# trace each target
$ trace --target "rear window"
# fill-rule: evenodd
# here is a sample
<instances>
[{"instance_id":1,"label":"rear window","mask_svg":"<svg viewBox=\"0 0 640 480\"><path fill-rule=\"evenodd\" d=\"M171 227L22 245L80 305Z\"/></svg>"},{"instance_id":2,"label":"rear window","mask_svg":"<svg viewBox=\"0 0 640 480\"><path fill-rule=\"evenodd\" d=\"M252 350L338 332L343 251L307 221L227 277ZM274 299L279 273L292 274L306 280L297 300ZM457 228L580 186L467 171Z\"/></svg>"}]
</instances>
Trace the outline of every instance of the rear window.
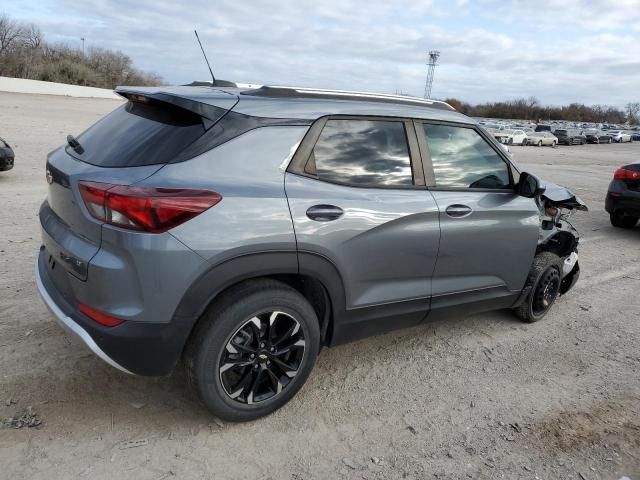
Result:
<instances>
[{"instance_id":1,"label":"rear window","mask_svg":"<svg viewBox=\"0 0 640 480\"><path fill-rule=\"evenodd\" d=\"M70 147L66 149L67 153L85 162L102 167L126 167L168 163L205 132L201 117L191 111L162 102L148 103L128 102L112 112L81 134L77 139L84 151L80 153Z\"/></svg>"}]
</instances>

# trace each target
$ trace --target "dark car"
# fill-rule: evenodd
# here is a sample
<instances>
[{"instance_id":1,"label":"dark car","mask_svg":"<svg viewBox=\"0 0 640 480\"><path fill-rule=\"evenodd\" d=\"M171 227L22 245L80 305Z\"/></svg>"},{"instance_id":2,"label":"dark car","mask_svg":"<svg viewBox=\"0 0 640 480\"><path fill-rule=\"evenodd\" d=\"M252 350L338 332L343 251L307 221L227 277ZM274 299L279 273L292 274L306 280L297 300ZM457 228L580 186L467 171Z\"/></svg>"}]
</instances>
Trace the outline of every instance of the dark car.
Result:
<instances>
[{"instance_id":1,"label":"dark car","mask_svg":"<svg viewBox=\"0 0 640 480\"><path fill-rule=\"evenodd\" d=\"M537 124L535 128L535 132L543 132L548 131L546 132L551 132L552 129L550 125Z\"/></svg>"},{"instance_id":2,"label":"dark car","mask_svg":"<svg viewBox=\"0 0 640 480\"><path fill-rule=\"evenodd\" d=\"M640 131L636 131L631 133L631 140L634 141L640 141Z\"/></svg>"},{"instance_id":3,"label":"dark car","mask_svg":"<svg viewBox=\"0 0 640 480\"><path fill-rule=\"evenodd\" d=\"M0 171L7 171L12 169L14 165L14 153L11 147L0 137Z\"/></svg>"},{"instance_id":4,"label":"dark car","mask_svg":"<svg viewBox=\"0 0 640 480\"><path fill-rule=\"evenodd\" d=\"M621 167L614 173L614 177L609 185L605 203L605 209L610 215L610 219L613 226L623 228L631 229L636 225L640 216L640 162Z\"/></svg>"},{"instance_id":5,"label":"dark car","mask_svg":"<svg viewBox=\"0 0 640 480\"><path fill-rule=\"evenodd\" d=\"M613 142L612 137L605 132L600 130L588 130L581 132L586 138L587 143L599 144L600 143L607 143L609 144Z\"/></svg>"},{"instance_id":6,"label":"dark car","mask_svg":"<svg viewBox=\"0 0 640 480\"><path fill-rule=\"evenodd\" d=\"M558 139L558 144L573 145L583 145L587 143L587 139L580 131L571 129L556 129L553 133Z\"/></svg>"}]
</instances>

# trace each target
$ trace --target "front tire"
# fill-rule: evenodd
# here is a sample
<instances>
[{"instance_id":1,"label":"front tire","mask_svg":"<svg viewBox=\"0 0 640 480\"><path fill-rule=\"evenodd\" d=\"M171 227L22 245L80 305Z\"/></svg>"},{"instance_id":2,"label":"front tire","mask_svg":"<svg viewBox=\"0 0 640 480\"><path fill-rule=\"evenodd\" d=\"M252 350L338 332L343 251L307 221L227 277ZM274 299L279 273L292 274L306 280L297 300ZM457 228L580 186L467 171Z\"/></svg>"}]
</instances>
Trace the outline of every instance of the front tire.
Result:
<instances>
[{"instance_id":1,"label":"front tire","mask_svg":"<svg viewBox=\"0 0 640 480\"><path fill-rule=\"evenodd\" d=\"M250 421L269 414L286 404L302 388L314 365L320 348L320 335L319 322L314 309L302 295L284 283L269 279L258 279L245 282L230 289L206 311L191 335L185 351L184 360L188 382L211 413L220 419L237 422Z\"/></svg>"},{"instance_id":2,"label":"front tire","mask_svg":"<svg viewBox=\"0 0 640 480\"><path fill-rule=\"evenodd\" d=\"M515 308L516 315L522 320L529 323L537 322L545 316L551 308L559 295L562 278L562 261L558 256L550 252L542 252L534 257L534 260L528 276L526 286L530 286L531 289L526 299L520 306Z\"/></svg>"},{"instance_id":3,"label":"front tire","mask_svg":"<svg viewBox=\"0 0 640 480\"><path fill-rule=\"evenodd\" d=\"M629 229L633 229L637 223L640 218L632 216L627 216L622 212L618 211L610 214L610 221L613 226L619 228Z\"/></svg>"}]
</instances>

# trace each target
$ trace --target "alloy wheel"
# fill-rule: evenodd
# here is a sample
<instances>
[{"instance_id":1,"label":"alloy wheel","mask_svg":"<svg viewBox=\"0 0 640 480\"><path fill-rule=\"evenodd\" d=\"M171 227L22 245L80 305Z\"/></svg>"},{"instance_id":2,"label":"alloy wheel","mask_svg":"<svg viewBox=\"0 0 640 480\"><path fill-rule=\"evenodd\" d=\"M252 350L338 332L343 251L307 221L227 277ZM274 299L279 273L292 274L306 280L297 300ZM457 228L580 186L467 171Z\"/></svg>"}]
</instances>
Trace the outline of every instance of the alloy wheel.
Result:
<instances>
[{"instance_id":1,"label":"alloy wheel","mask_svg":"<svg viewBox=\"0 0 640 480\"><path fill-rule=\"evenodd\" d=\"M299 322L290 314L279 311L269 311L254 316L243 323L233 334L225 347L218 366L220 380L226 394L235 401L250 405L271 399L280 394L297 374L305 353L305 337Z\"/></svg>"}]
</instances>

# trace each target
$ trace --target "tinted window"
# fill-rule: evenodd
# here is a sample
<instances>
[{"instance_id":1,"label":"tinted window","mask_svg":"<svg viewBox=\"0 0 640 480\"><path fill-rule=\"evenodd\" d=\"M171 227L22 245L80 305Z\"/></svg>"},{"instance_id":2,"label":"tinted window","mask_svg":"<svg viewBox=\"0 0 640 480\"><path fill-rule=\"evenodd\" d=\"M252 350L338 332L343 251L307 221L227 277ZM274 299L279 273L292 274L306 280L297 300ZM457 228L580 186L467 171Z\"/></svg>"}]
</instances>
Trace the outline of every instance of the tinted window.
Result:
<instances>
[{"instance_id":1,"label":"tinted window","mask_svg":"<svg viewBox=\"0 0 640 480\"><path fill-rule=\"evenodd\" d=\"M502 159L478 133L473 129L439 125L423 124L434 168L436 186L450 188L509 188L510 182L508 166Z\"/></svg>"},{"instance_id":2,"label":"tinted window","mask_svg":"<svg viewBox=\"0 0 640 480\"><path fill-rule=\"evenodd\" d=\"M164 103L148 104L128 102L96 123L77 138L84 151L81 155L70 148L66 148L68 153L90 164L107 167L121 167L168 163L186 147L202 135L205 131L201 117L187 110Z\"/></svg>"},{"instance_id":3,"label":"tinted window","mask_svg":"<svg viewBox=\"0 0 640 480\"><path fill-rule=\"evenodd\" d=\"M328 120L313 150L311 162L315 162L315 170L319 179L336 183L375 187L400 187L412 185L412 173L406 135L403 122L393 121L349 120Z\"/></svg>"}]
</instances>

